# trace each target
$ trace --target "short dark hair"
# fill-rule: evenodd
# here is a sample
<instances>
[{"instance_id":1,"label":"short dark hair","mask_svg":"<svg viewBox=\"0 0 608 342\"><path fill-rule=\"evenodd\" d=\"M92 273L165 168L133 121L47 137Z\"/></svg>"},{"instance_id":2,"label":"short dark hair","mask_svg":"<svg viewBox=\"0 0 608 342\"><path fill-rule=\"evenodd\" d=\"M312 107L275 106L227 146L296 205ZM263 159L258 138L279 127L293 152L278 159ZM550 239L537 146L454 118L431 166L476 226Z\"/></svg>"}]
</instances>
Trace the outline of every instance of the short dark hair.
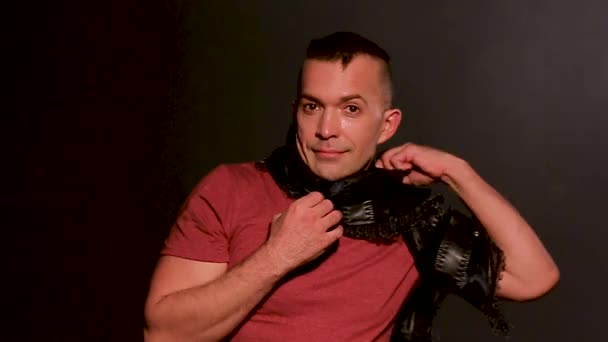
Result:
<instances>
[{"instance_id":1,"label":"short dark hair","mask_svg":"<svg viewBox=\"0 0 608 342\"><path fill-rule=\"evenodd\" d=\"M310 41L306 50L306 59L310 59L328 61L341 61L343 67L347 67L354 57L358 55L367 55L379 59L385 63L385 75L388 86L388 107L392 106L392 99L394 91L390 63L390 56L384 49L372 41L354 32L336 32L321 38L315 39ZM297 96L299 97L301 92L301 68L298 79L298 92Z\"/></svg>"},{"instance_id":2,"label":"short dark hair","mask_svg":"<svg viewBox=\"0 0 608 342\"><path fill-rule=\"evenodd\" d=\"M312 59L334 61L340 60L344 66L348 65L354 56L361 54L367 55L378 58L390 66L390 57L388 53L374 42L354 32L336 32L318 39L311 40L306 51L306 59Z\"/></svg>"}]
</instances>

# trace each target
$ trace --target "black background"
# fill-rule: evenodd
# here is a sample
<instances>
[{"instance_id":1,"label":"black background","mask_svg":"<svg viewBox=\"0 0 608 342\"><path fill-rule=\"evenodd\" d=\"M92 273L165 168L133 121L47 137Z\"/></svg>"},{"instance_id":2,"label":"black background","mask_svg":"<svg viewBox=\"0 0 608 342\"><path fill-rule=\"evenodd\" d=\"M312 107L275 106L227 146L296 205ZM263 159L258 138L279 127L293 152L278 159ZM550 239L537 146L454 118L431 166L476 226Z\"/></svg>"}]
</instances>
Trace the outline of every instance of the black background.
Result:
<instances>
[{"instance_id":1,"label":"black background","mask_svg":"<svg viewBox=\"0 0 608 342\"><path fill-rule=\"evenodd\" d=\"M606 110L608 103L608 5L601 1L299 1L92 1L19 2L2 4L3 75L9 86L3 91L2 138L5 149L3 205L4 255L2 341L129 341L142 339L143 303L157 254L181 203L197 181L216 164L259 159L282 142L289 120L289 106L296 89L296 73L308 40L339 30L354 30L372 39L392 53L397 88L396 104L404 109L405 119L393 144L412 141L445 149L465 158L518 208L531 223L554 256L562 272L561 284L549 295L533 303L505 305L515 329L511 341L602 341L606 279L606 171ZM452 298L439 315L442 341L494 341L482 317L464 303Z\"/></svg>"}]
</instances>

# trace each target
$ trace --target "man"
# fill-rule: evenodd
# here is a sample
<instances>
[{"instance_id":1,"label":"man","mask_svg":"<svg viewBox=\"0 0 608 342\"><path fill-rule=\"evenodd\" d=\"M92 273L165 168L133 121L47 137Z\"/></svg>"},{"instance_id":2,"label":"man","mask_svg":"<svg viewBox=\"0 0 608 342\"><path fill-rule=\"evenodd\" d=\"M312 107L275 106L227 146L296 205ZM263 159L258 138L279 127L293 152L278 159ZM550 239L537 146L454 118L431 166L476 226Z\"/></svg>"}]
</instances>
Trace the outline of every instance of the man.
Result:
<instances>
[{"instance_id":1,"label":"man","mask_svg":"<svg viewBox=\"0 0 608 342\"><path fill-rule=\"evenodd\" d=\"M476 173L466 161L442 151L409 143L392 149L375 159L376 148L394 135L401 121L401 112L393 107L389 55L374 43L354 33L339 32L311 42L301 70L298 97L294 104L294 122L286 144L262 162L218 166L198 184L184 206L167 240L151 284L145 311L147 326L144 332L147 341L388 341L400 327L406 339L426 339L438 297L445 296L447 287L491 316L494 296L520 301L534 299L548 292L558 281L559 271L535 233L515 209ZM474 219L466 220L455 214L446 214L423 186L435 182L446 183L470 209ZM462 235L476 221L485 228ZM406 324L396 323L398 315Z\"/></svg>"}]
</instances>

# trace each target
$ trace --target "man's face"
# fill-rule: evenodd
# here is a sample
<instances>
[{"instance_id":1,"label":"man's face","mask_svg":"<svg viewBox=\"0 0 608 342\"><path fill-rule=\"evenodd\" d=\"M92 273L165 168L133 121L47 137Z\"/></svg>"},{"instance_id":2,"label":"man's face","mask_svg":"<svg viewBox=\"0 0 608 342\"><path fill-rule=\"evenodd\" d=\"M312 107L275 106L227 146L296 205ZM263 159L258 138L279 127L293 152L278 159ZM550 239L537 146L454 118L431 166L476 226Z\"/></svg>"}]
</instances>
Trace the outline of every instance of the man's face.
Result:
<instances>
[{"instance_id":1,"label":"man's face","mask_svg":"<svg viewBox=\"0 0 608 342\"><path fill-rule=\"evenodd\" d=\"M350 64L343 68L341 61L306 60L303 66L300 100L296 105L297 129L297 143L299 152L304 161L316 175L329 180L335 180L351 175L365 166L374 156L377 144L382 143L392 136L398 126L401 113L397 110L387 110L388 96L383 62L367 55L360 55L353 58Z\"/></svg>"}]
</instances>

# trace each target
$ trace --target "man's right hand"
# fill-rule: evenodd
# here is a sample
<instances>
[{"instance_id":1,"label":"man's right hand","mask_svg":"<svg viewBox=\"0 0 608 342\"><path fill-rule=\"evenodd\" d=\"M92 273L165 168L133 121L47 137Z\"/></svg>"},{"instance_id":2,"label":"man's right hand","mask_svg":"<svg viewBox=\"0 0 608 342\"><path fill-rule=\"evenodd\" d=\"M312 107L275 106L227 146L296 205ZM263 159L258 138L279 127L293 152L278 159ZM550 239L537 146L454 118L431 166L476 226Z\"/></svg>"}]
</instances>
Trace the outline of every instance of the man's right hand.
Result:
<instances>
[{"instance_id":1,"label":"man's right hand","mask_svg":"<svg viewBox=\"0 0 608 342\"><path fill-rule=\"evenodd\" d=\"M342 218L341 212L334 209L333 203L318 192L313 192L292 203L285 212L274 216L271 226L270 234L265 246L276 262L278 267L286 271L294 269L317 258L333 243L343 235L343 227L338 225Z\"/></svg>"},{"instance_id":2,"label":"man's right hand","mask_svg":"<svg viewBox=\"0 0 608 342\"><path fill-rule=\"evenodd\" d=\"M290 271L320 256L323 251L343 235L343 228L338 225L343 215L333 208L333 204L319 193L312 193L293 202L286 211L273 218L268 239L258 250L242 262L229 269L227 263L200 262L171 256L163 256L156 268L146 306L146 320L148 325L145 331L146 341L186 340L209 341L220 341L237 327L250 312L274 287L277 281Z\"/></svg>"}]
</instances>

